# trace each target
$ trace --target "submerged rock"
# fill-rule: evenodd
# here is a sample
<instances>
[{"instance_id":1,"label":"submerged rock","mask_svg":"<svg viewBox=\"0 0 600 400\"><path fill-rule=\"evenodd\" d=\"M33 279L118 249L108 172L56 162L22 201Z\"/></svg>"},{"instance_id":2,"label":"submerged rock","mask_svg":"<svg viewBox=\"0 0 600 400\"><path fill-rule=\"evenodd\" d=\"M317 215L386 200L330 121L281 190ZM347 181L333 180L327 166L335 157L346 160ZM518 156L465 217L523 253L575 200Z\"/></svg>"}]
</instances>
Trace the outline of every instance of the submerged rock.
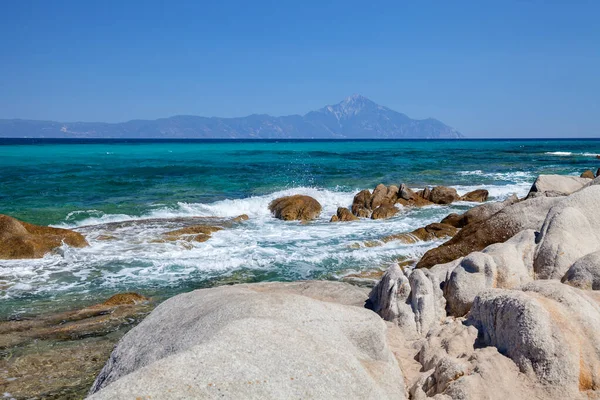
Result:
<instances>
[{"instance_id":1,"label":"submerged rock","mask_svg":"<svg viewBox=\"0 0 600 400\"><path fill-rule=\"evenodd\" d=\"M200 242L205 242L210 238L212 233L224 229L218 226L204 225L194 225L168 232L164 234L165 240L169 241L182 240Z\"/></svg>"},{"instance_id":2,"label":"submerged rock","mask_svg":"<svg viewBox=\"0 0 600 400\"><path fill-rule=\"evenodd\" d=\"M232 286L200 290L176 296L162 303L139 325L128 333L119 343L91 389L91 399L112 399L117 397L174 398L335 398L402 399L406 397L403 374L387 343L385 323L371 311L351 305L365 298L366 292L350 285L332 282L308 282L295 284L276 283Z\"/></svg>"},{"instance_id":3,"label":"submerged rock","mask_svg":"<svg viewBox=\"0 0 600 400\"><path fill-rule=\"evenodd\" d=\"M79 233L71 230L33 225L5 215L0 215L0 259L16 259L41 258L46 254L61 246L63 243L73 247L79 248L88 246L86 239Z\"/></svg>"},{"instance_id":4,"label":"submerged rock","mask_svg":"<svg viewBox=\"0 0 600 400\"><path fill-rule=\"evenodd\" d=\"M320 203L312 197L304 195L295 195L274 199L269 205L269 210L273 213L276 218L288 221L293 220L307 221L315 219L320 213L322 208Z\"/></svg>"},{"instance_id":5,"label":"submerged rock","mask_svg":"<svg viewBox=\"0 0 600 400\"><path fill-rule=\"evenodd\" d=\"M398 240L407 243L414 243L418 241L426 241L450 237L454 236L458 231L458 229L450 225L442 223L433 223L415 230L409 233L405 233L387 236L381 239L384 242L388 242Z\"/></svg>"},{"instance_id":6,"label":"submerged rock","mask_svg":"<svg viewBox=\"0 0 600 400\"><path fill-rule=\"evenodd\" d=\"M456 189L442 186L437 186L432 189L430 194L427 199L436 204L445 205L450 204L455 201L459 199L460 197L457 192Z\"/></svg>"}]
</instances>

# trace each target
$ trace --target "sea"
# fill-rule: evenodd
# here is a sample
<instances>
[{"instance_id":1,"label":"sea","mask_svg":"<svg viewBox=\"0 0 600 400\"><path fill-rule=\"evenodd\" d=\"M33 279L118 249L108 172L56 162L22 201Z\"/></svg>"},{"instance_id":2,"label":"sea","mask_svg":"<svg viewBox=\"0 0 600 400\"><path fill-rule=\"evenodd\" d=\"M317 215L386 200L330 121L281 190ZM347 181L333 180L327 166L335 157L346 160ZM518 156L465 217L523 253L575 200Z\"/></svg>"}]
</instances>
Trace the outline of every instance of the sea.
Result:
<instances>
[{"instance_id":1,"label":"sea","mask_svg":"<svg viewBox=\"0 0 600 400\"><path fill-rule=\"evenodd\" d=\"M399 260L414 260L442 241L411 243L390 242L376 246L368 245L387 235L408 232L442 218L452 212L463 212L477 204L465 202L414 209L405 208L392 219L334 223L328 222L338 207L350 207L354 194L365 188L373 189L377 184L406 184L413 188L440 185L455 187L461 194L479 188L488 189L491 201L500 201L514 193L524 197L538 174L578 175L588 168L595 172L600 166L600 140L260 140L247 141L201 140L100 140L0 139L0 212L31 223L77 230L86 236L90 246L79 250L65 246L39 260L0 260L0 320L38 315L101 302L114 293L133 291L160 300L189 290L231 283L315 279L337 280L364 271L386 268ZM250 219L217 232L206 242L162 241L156 239L189 218L225 219L247 214ZM311 195L324 206L319 219L308 223L282 221L272 217L267 206L273 199L294 194Z\"/></svg>"}]
</instances>

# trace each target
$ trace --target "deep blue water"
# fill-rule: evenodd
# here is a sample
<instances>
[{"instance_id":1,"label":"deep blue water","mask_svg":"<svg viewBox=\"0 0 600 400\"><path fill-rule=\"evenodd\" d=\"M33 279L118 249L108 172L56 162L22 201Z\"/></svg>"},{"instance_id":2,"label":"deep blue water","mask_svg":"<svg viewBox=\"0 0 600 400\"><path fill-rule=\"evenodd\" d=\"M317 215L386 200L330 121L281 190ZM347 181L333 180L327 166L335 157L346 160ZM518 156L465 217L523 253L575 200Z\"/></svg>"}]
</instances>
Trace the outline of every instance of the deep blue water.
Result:
<instances>
[{"instance_id":1,"label":"deep blue water","mask_svg":"<svg viewBox=\"0 0 600 400\"><path fill-rule=\"evenodd\" d=\"M226 141L78 140L0 139L0 212L32 223L77 228L88 236L91 247L79 250L69 249L41 260L0 261L0 317L17 313L37 312L74 301L93 301L116 291L135 290L152 295L163 296L232 279L236 281L274 279L334 278L352 271L385 266L400 257L417 257L434 243L409 246L391 243L375 249L355 245L387 234L407 231L441 218L452 210L463 210L473 205L466 204L405 211L389 221L365 221L347 224L328 224L328 220L338 206L349 206L354 192L380 183L400 185L403 181L413 187L442 184L456 187L461 192L480 187L488 188L494 199L501 199L514 192L524 195L537 175L543 173L576 174L600 167L600 140L332 141ZM216 233L209 241L187 248L180 243L156 243L156 236L167 230L167 225L142 223L122 230L113 241L101 241L96 238L106 233L103 223L136 219L200 216L232 217L244 213L251 217L247 223ZM271 218L266 207L270 200L281 194L306 193L315 196L324 206L322 217L312 224L285 223Z\"/></svg>"}]
</instances>

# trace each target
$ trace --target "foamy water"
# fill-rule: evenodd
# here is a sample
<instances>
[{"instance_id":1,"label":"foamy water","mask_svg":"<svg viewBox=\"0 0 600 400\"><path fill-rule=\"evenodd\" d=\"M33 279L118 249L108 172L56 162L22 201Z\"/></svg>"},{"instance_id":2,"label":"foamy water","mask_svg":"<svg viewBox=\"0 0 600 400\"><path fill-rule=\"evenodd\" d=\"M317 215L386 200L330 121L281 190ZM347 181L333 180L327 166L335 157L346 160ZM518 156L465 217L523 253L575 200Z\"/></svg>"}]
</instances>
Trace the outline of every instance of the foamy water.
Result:
<instances>
[{"instance_id":1,"label":"foamy water","mask_svg":"<svg viewBox=\"0 0 600 400\"><path fill-rule=\"evenodd\" d=\"M368 269L388 266L400 259L417 259L430 248L439 245L440 241L411 244L392 242L373 247L364 246L366 241L376 240L388 235L410 231L432 222L437 222L452 211L462 212L474 203L459 202L451 206L432 206L419 209L405 208L396 216L387 220L362 220L354 222L329 223L329 219L340 206L349 206L356 191L348 192L309 188L295 188L266 195L233 200L223 200L208 204L179 203L177 207L156 209L145 215L133 217L121 214L104 214L95 210L77 212L78 220L72 223L73 215L68 215L65 221L57 226L75 229L87 236L90 246L82 249L75 249L64 246L58 253L36 260L0 261L0 295L3 300L23 296L57 296L66 292L86 293L90 291L108 292L134 289L143 292L145 288L176 287L190 281L202 281L243 271L253 274L273 275L283 279L308 279L316 277L337 276ZM201 243L184 241L158 242L164 233L182 226L179 218L203 217L210 218L230 218L246 213L250 219L213 233L208 241ZM319 219L309 223L286 222L273 218L267 208L272 199L293 194L305 194L316 198L324 207ZM526 194L529 183L486 187L498 201L513 193ZM464 186L457 188L461 194L473 188ZM126 221L131 223L114 225Z\"/></svg>"}]
</instances>

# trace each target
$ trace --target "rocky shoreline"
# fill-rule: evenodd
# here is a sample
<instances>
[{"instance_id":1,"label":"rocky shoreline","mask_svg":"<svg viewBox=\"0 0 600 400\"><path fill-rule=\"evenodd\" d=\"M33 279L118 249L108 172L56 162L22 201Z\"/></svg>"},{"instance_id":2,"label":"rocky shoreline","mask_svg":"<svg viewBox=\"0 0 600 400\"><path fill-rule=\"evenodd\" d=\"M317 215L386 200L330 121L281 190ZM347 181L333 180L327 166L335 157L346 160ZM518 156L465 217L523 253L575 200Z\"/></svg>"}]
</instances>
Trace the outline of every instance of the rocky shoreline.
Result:
<instances>
[{"instance_id":1,"label":"rocky shoreline","mask_svg":"<svg viewBox=\"0 0 600 400\"><path fill-rule=\"evenodd\" d=\"M154 308L152 301L136 295L122 296L82 310L32 320L0 322L0 389L14 398L82 398L88 390L91 399L140 398L257 398L474 399L489 398L600 399L600 262L600 178L585 172L581 178L546 174L537 178L526 198L512 197L502 202L486 202L488 193L479 189L459 197L454 189L441 187L413 191L405 185L377 186L374 191L359 191L350 208L340 208L331 222L350 222L359 218L389 218L405 208L464 201L484 202L461 215L451 214L439 222L411 231L381 238L381 242L397 240L406 242L450 238L418 260L405 262L380 272L363 274L377 283L372 289L342 282L319 281L243 284L198 290L173 297ZM292 196L275 200L269 207L275 217L285 220L311 221L322 211L319 203L307 196ZM165 235L164 240L209 240L211 233L227 224L188 226ZM13 221L6 218L18 238L31 242L32 231L54 236L68 232L21 230ZM49 383L60 369L66 373ZM37 362L46 366L26 369Z\"/></svg>"}]
</instances>

